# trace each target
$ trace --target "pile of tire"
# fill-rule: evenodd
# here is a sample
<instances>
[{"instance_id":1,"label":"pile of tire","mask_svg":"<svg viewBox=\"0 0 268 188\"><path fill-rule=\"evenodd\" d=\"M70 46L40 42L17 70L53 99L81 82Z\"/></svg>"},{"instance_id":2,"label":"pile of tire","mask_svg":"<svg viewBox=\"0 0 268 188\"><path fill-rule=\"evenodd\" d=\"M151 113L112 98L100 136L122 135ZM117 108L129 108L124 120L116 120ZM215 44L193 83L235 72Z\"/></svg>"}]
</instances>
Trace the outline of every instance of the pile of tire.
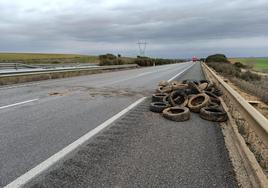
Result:
<instances>
[{"instance_id":1,"label":"pile of tire","mask_svg":"<svg viewBox=\"0 0 268 188\"><path fill-rule=\"evenodd\" d=\"M218 122L223 122L228 119L227 114L223 108L221 104L221 100L219 98L222 94L221 90L216 87L215 84L207 80L185 80L181 81L170 81L172 82L163 81L159 82L156 92L152 96L152 101L150 105L150 111L157 113L162 113L164 117L170 120L179 122L186 121L190 119L190 112L199 113L200 117L206 120Z\"/></svg>"}]
</instances>

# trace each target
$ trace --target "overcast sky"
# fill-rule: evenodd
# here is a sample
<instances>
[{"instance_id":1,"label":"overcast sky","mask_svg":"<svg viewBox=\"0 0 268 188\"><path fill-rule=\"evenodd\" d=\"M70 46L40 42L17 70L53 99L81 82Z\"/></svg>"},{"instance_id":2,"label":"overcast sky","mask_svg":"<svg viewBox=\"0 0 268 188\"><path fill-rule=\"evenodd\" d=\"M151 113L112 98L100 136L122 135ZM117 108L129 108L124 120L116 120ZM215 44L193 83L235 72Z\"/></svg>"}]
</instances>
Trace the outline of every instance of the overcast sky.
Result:
<instances>
[{"instance_id":1,"label":"overcast sky","mask_svg":"<svg viewBox=\"0 0 268 188\"><path fill-rule=\"evenodd\" d=\"M190 57L194 55L201 56L206 56L213 53L224 53L230 56L268 56L268 0L131 0L17 0L0 0L0 52L42 52L65 53L96 54L100 54L108 52L134 56L139 53L137 42L145 39L148 43L145 55L161 57Z\"/></svg>"}]
</instances>

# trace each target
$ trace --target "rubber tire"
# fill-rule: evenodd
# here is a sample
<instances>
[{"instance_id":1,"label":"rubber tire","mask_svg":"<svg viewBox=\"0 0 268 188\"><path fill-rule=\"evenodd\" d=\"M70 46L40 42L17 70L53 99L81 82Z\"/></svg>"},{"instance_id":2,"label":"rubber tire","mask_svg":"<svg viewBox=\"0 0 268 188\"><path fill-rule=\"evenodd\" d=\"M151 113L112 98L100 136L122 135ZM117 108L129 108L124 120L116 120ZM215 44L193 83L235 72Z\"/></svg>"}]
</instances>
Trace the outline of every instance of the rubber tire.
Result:
<instances>
[{"instance_id":1,"label":"rubber tire","mask_svg":"<svg viewBox=\"0 0 268 188\"><path fill-rule=\"evenodd\" d=\"M169 85L170 84L166 81L160 81L158 85L159 86L163 86L164 87Z\"/></svg>"},{"instance_id":2,"label":"rubber tire","mask_svg":"<svg viewBox=\"0 0 268 188\"><path fill-rule=\"evenodd\" d=\"M174 80L169 83L172 87L174 85L183 84L181 82Z\"/></svg>"},{"instance_id":3,"label":"rubber tire","mask_svg":"<svg viewBox=\"0 0 268 188\"><path fill-rule=\"evenodd\" d=\"M168 86L162 87L164 86L159 86L156 91L158 92L156 93L168 93L172 92L172 86Z\"/></svg>"},{"instance_id":4,"label":"rubber tire","mask_svg":"<svg viewBox=\"0 0 268 188\"><path fill-rule=\"evenodd\" d=\"M194 80L186 79L188 80L183 80L182 83L185 84L193 83L197 85L199 85L199 81L195 80Z\"/></svg>"},{"instance_id":5,"label":"rubber tire","mask_svg":"<svg viewBox=\"0 0 268 188\"><path fill-rule=\"evenodd\" d=\"M219 97L223 95L222 91L220 89L216 88L215 89L213 92L215 95Z\"/></svg>"},{"instance_id":6,"label":"rubber tire","mask_svg":"<svg viewBox=\"0 0 268 188\"><path fill-rule=\"evenodd\" d=\"M169 107L169 105L163 102L152 102L150 105L150 111L157 113L161 113L164 109Z\"/></svg>"},{"instance_id":7,"label":"rubber tire","mask_svg":"<svg viewBox=\"0 0 268 188\"><path fill-rule=\"evenodd\" d=\"M202 93L197 95L196 95L190 98L188 102L188 105L189 109L193 112L197 112L196 113L200 112L200 109L209 105L210 101L209 96L204 93ZM192 102L198 98L201 98L202 96L203 100L200 104L196 104L198 105L194 104L192 104L194 103Z\"/></svg>"},{"instance_id":8,"label":"rubber tire","mask_svg":"<svg viewBox=\"0 0 268 188\"><path fill-rule=\"evenodd\" d=\"M205 107L200 110L200 116L201 118L209 121L218 122L222 122L227 121L228 117L226 112L221 108L213 107Z\"/></svg>"},{"instance_id":9,"label":"rubber tire","mask_svg":"<svg viewBox=\"0 0 268 188\"><path fill-rule=\"evenodd\" d=\"M214 87L210 87L208 86L205 91L212 92L212 94L215 90L215 88Z\"/></svg>"},{"instance_id":10,"label":"rubber tire","mask_svg":"<svg viewBox=\"0 0 268 188\"><path fill-rule=\"evenodd\" d=\"M174 91L180 89L187 89L188 88L188 84L172 84L172 90Z\"/></svg>"},{"instance_id":11,"label":"rubber tire","mask_svg":"<svg viewBox=\"0 0 268 188\"><path fill-rule=\"evenodd\" d=\"M202 83L198 85L198 87L201 91L205 90L208 86L208 83Z\"/></svg>"},{"instance_id":12,"label":"rubber tire","mask_svg":"<svg viewBox=\"0 0 268 188\"><path fill-rule=\"evenodd\" d=\"M190 118L190 112L188 108L184 107L181 107L178 106L174 107L166 108L163 112L163 116L167 119L174 121L180 122L189 120ZM174 114L174 111L178 111L180 112L175 112Z\"/></svg>"},{"instance_id":13,"label":"rubber tire","mask_svg":"<svg viewBox=\"0 0 268 188\"><path fill-rule=\"evenodd\" d=\"M163 98L169 95L166 93L156 93L152 95L152 102L163 102Z\"/></svg>"},{"instance_id":14,"label":"rubber tire","mask_svg":"<svg viewBox=\"0 0 268 188\"><path fill-rule=\"evenodd\" d=\"M221 108L222 108L219 104L212 102L210 102L207 107Z\"/></svg>"},{"instance_id":15,"label":"rubber tire","mask_svg":"<svg viewBox=\"0 0 268 188\"><path fill-rule=\"evenodd\" d=\"M162 101L163 102L169 105L170 105L169 102L169 95L168 95L164 97Z\"/></svg>"},{"instance_id":16,"label":"rubber tire","mask_svg":"<svg viewBox=\"0 0 268 188\"><path fill-rule=\"evenodd\" d=\"M188 84L188 88L191 89L191 93L193 94L197 94L201 93L200 89L199 89L198 85L194 84L196 83L191 82L189 83Z\"/></svg>"},{"instance_id":17,"label":"rubber tire","mask_svg":"<svg viewBox=\"0 0 268 188\"><path fill-rule=\"evenodd\" d=\"M211 82L208 80L200 80L199 82L200 84L205 83L209 84Z\"/></svg>"},{"instance_id":18,"label":"rubber tire","mask_svg":"<svg viewBox=\"0 0 268 188\"><path fill-rule=\"evenodd\" d=\"M187 105L188 101L188 99L184 92L185 91L174 91L170 94L169 99L169 104L172 106L181 106L185 107ZM184 100L180 103L178 103L175 99L179 97L180 97L184 98L181 100Z\"/></svg>"},{"instance_id":19,"label":"rubber tire","mask_svg":"<svg viewBox=\"0 0 268 188\"><path fill-rule=\"evenodd\" d=\"M210 101L213 103L215 103L219 105L221 105L221 102L217 95L216 95L213 93L208 91L204 91L206 92L204 93L210 97Z\"/></svg>"}]
</instances>

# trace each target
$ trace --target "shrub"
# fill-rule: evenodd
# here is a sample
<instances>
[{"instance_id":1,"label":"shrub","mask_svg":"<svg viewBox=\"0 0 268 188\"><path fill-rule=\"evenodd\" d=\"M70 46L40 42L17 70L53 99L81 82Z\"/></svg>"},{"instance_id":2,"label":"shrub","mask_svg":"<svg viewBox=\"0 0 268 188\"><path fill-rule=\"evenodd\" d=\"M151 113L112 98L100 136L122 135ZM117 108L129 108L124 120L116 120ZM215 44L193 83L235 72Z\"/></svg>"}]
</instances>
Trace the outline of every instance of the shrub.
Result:
<instances>
[{"instance_id":1,"label":"shrub","mask_svg":"<svg viewBox=\"0 0 268 188\"><path fill-rule=\"evenodd\" d=\"M211 55L207 57L205 61L208 63L211 62L215 62L228 63L229 62L225 55L223 54L214 54L216 55Z\"/></svg>"},{"instance_id":2,"label":"shrub","mask_svg":"<svg viewBox=\"0 0 268 188\"><path fill-rule=\"evenodd\" d=\"M200 59L201 62L205 62L206 60L206 58L200 58Z\"/></svg>"},{"instance_id":3,"label":"shrub","mask_svg":"<svg viewBox=\"0 0 268 188\"><path fill-rule=\"evenodd\" d=\"M50 63L52 64L60 64L62 62L58 61L55 60Z\"/></svg>"},{"instance_id":4,"label":"shrub","mask_svg":"<svg viewBox=\"0 0 268 188\"><path fill-rule=\"evenodd\" d=\"M206 63L216 71L223 74L224 75L230 76L234 76L239 77L241 70L238 68L229 63L219 63L213 62L215 63L209 62L211 63Z\"/></svg>"},{"instance_id":5,"label":"shrub","mask_svg":"<svg viewBox=\"0 0 268 188\"><path fill-rule=\"evenodd\" d=\"M106 65L120 65L125 64L124 60L122 59L120 58L122 57L118 57L112 54L107 54L105 55L100 55L99 57L100 63L99 63L101 66Z\"/></svg>"},{"instance_id":6,"label":"shrub","mask_svg":"<svg viewBox=\"0 0 268 188\"><path fill-rule=\"evenodd\" d=\"M136 56L138 57L136 58L135 63L139 65L140 66L153 66L154 64L153 60L147 57Z\"/></svg>"},{"instance_id":7,"label":"shrub","mask_svg":"<svg viewBox=\"0 0 268 188\"><path fill-rule=\"evenodd\" d=\"M261 76L260 76L257 74L253 73L249 71L247 71L245 72L240 74L240 78L246 81L256 81L257 79L257 81L261 80Z\"/></svg>"},{"instance_id":8,"label":"shrub","mask_svg":"<svg viewBox=\"0 0 268 188\"><path fill-rule=\"evenodd\" d=\"M176 59L167 59L157 58L153 59L148 57L137 56L137 60L136 58L135 63L139 65L140 66L147 66L160 65L171 64L176 63L183 62L186 60Z\"/></svg>"},{"instance_id":9,"label":"shrub","mask_svg":"<svg viewBox=\"0 0 268 188\"><path fill-rule=\"evenodd\" d=\"M239 62L235 62L233 65L238 68L247 68L247 66Z\"/></svg>"}]
</instances>

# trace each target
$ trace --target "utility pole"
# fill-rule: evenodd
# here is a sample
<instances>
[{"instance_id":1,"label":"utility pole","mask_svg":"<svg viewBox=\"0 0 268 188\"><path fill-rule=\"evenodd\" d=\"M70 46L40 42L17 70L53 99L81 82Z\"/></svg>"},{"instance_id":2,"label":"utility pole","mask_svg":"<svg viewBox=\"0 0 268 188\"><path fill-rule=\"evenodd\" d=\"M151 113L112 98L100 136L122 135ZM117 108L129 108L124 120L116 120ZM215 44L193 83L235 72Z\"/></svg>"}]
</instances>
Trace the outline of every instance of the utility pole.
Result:
<instances>
[{"instance_id":1,"label":"utility pole","mask_svg":"<svg viewBox=\"0 0 268 188\"><path fill-rule=\"evenodd\" d=\"M138 43L137 43L139 47L140 56L145 56L146 47L148 43L145 41L138 41Z\"/></svg>"}]
</instances>

